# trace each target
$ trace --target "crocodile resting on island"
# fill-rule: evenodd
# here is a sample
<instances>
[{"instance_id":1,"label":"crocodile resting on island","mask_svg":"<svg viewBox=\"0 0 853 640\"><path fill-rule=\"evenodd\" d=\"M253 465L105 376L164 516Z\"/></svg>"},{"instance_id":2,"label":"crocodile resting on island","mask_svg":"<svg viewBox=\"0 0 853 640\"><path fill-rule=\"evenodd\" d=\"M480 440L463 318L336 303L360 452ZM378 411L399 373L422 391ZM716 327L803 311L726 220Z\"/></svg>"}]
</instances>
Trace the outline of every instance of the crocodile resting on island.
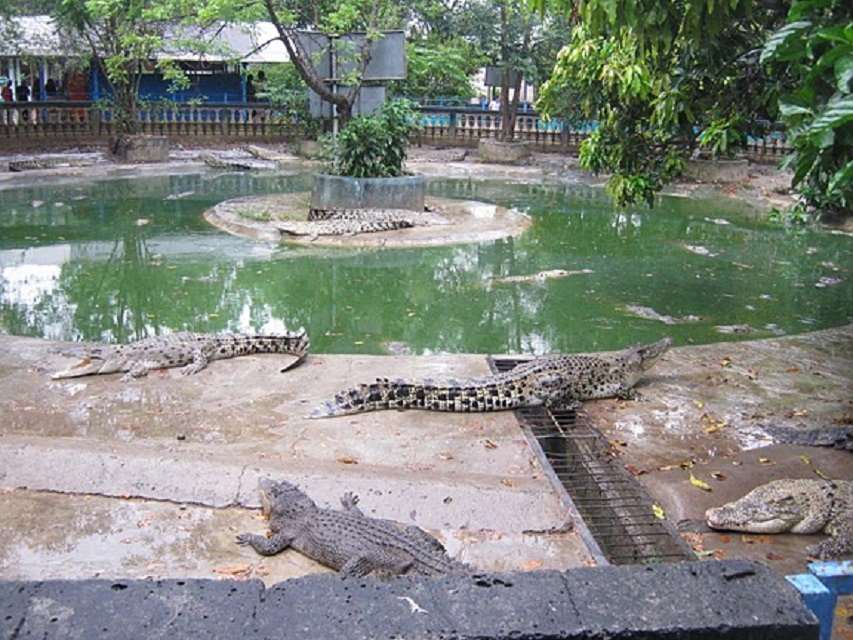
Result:
<instances>
[{"instance_id":1,"label":"crocodile resting on island","mask_svg":"<svg viewBox=\"0 0 853 640\"><path fill-rule=\"evenodd\" d=\"M447 224L447 220L438 214L431 212L419 212L403 209L356 208L348 209L321 209L311 208L308 221L291 221L281 220L274 223L275 228L290 235L301 236L353 235L433 225Z\"/></svg>"},{"instance_id":2,"label":"crocodile resting on island","mask_svg":"<svg viewBox=\"0 0 853 640\"><path fill-rule=\"evenodd\" d=\"M52 378L57 379L123 372L127 373L121 380L145 376L150 370L175 367L183 367L181 371L184 375L194 374L204 369L210 361L263 353L284 353L297 356L296 360L280 370L285 371L299 364L307 357L310 343L304 327L295 332L286 332L282 334L252 335L233 333L207 334L203 333L181 332L142 339L125 345L87 345L60 351L63 355L82 358L81 362L70 368L53 374Z\"/></svg>"},{"instance_id":3,"label":"crocodile resting on island","mask_svg":"<svg viewBox=\"0 0 853 640\"><path fill-rule=\"evenodd\" d=\"M830 538L808 548L809 554L820 559L836 558L853 554L853 481L812 479L782 479L769 482L756 488L741 498L720 507L707 510L706 521L711 528L764 534L785 533L809 534L823 532L830 534Z\"/></svg>"},{"instance_id":4,"label":"crocodile resting on island","mask_svg":"<svg viewBox=\"0 0 853 640\"><path fill-rule=\"evenodd\" d=\"M552 406L563 405L576 406L580 401L611 397L629 398L634 396L633 388L645 371L651 368L672 344L671 338L667 337L651 344L635 346L610 355L553 355L538 357L517 366L509 371L460 382L452 380L442 384L427 380L416 382L383 378L336 394L333 400L326 401L314 410L309 417L322 418L385 409L407 409L412 408L443 411L470 412L494 411L541 405Z\"/></svg>"},{"instance_id":5,"label":"crocodile resting on island","mask_svg":"<svg viewBox=\"0 0 853 640\"><path fill-rule=\"evenodd\" d=\"M440 542L417 527L388 520L368 517L357 507L358 497L348 492L341 499L342 511L320 508L298 487L288 482L273 482L267 478L259 481L263 513L269 518L270 537L246 533L237 536L237 544L250 546L261 555L274 555L290 547L318 562L334 569L346 576L360 577L375 572L379 574L403 574L432 576L470 572L470 567L450 558Z\"/></svg>"}]
</instances>

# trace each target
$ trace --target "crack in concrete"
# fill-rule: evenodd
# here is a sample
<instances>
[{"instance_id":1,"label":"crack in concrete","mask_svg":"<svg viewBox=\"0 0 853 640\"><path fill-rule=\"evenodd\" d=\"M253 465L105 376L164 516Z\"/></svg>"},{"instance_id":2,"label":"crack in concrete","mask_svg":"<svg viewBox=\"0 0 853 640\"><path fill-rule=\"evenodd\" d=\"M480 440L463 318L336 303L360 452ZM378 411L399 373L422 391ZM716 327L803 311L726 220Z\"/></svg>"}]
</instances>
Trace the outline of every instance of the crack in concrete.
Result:
<instances>
[{"instance_id":1,"label":"crack in concrete","mask_svg":"<svg viewBox=\"0 0 853 640\"><path fill-rule=\"evenodd\" d=\"M115 500L130 501L152 502L182 506L189 506L221 511L233 508L238 508L255 511L260 511L260 507L247 506L235 501L219 506L197 501L187 500L183 501L173 499L152 497L144 495L132 494L126 494L118 495L99 492L74 491L47 489L37 489L25 487L16 487L11 491L24 491L35 494L62 495L81 497L98 497ZM238 485L238 494L240 489Z\"/></svg>"},{"instance_id":2,"label":"crack in concrete","mask_svg":"<svg viewBox=\"0 0 853 640\"><path fill-rule=\"evenodd\" d=\"M239 476L237 480L237 488L234 497L230 503L225 507L240 507L242 506L239 501L240 494L242 489L242 484L244 476L249 466L250 465L246 464L242 466Z\"/></svg>"}]
</instances>

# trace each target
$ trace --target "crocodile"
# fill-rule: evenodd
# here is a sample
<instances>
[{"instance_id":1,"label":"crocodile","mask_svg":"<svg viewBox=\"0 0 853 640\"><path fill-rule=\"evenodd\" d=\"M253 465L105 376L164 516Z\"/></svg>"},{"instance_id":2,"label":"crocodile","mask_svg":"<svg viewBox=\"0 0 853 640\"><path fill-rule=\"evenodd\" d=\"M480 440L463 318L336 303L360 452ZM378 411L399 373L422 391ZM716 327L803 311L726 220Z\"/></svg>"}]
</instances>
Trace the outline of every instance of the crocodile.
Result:
<instances>
[{"instance_id":1,"label":"crocodile","mask_svg":"<svg viewBox=\"0 0 853 640\"><path fill-rule=\"evenodd\" d=\"M321 209L311 208L308 221L276 221L275 227L285 233L292 235L318 236L323 235L352 235L393 230L438 224L446 224L447 220L435 213L422 213L401 209L377 209L365 208L343 209Z\"/></svg>"},{"instance_id":2,"label":"crocodile","mask_svg":"<svg viewBox=\"0 0 853 640\"><path fill-rule=\"evenodd\" d=\"M228 160L224 160L211 153L204 153L199 156L202 161L207 165L213 168L220 169L225 169L243 171L248 171L253 169L253 166L244 162L240 162Z\"/></svg>"},{"instance_id":3,"label":"crocodile","mask_svg":"<svg viewBox=\"0 0 853 640\"><path fill-rule=\"evenodd\" d=\"M671 338L666 337L654 343L635 346L610 355L568 355L556 354L534 358L509 371L464 381L451 380L445 383L437 383L431 380L416 382L383 378L336 394L333 400L326 400L311 413L310 418L323 418L374 410L415 408L442 411L471 412L493 411L540 405L552 406L563 405L577 406L580 401L610 397L630 398L635 396L633 388L645 371L651 368L672 344Z\"/></svg>"},{"instance_id":4,"label":"crocodile","mask_svg":"<svg viewBox=\"0 0 853 640\"><path fill-rule=\"evenodd\" d=\"M368 517L358 507L358 496L346 492L340 500L343 511L319 508L309 496L295 485L285 481L276 482L263 477L259 482L263 514L269 518L270 537L247 533L237 535L237 544L250 546L259 554L267 556L276 554L290 547L314 560L347 576L360 577L372 573L387 575L402 574L432 576L470 572L469 567L450 558L440 542L417 527L388 520Z\"/></svg>"},{"instance_id":5,"label":"crocodile","mask_svg":"<svg viewBox=\"0 0 853 640\"><path fill-rule=\"evenodd\" d=\"M208 334L202 333L182 332L146 338L124 345L87 345L62 351L63 355L82 358L81 362L70 368L53 374L52 379L58 379L124 372L123 380L145 376L151 370L162 368L182 367L181 372L185 375L195 374L204 369L210 361L260 353L285 353L297 356L296 360L280 370L285 371L300 363L307 357L310 342L304 327L295 332L286 332L282 334L250 335L235 333Z\"/></svg>"},{"instance_id":6,"label":"crocodile","mask_svg":"<svg viewBox=\"0 0 853 640\"><path fill-rule=\"evenodd\" d=\"M707 510L705 515L707 523L711 528L765 534L789 532L799 534L828 533L830 538L807 548L809 554L820 559L835 558L853 554L853 481L813 479L782 479L769 482L756 488L741 498L720 507Z\"/></svg>"},{"instance_id":7,"label":"crocodile","mask_svg":"<svg viewBox=\"0 0 853 640\"><path fill-rule=\"evenodd\" d=\"M790 425L759 425L772 437L778 442L800 445L832 447L853 452L853 425L849 424L843 425L827 425L808 428Z\"/></svg>"}]
</instances>

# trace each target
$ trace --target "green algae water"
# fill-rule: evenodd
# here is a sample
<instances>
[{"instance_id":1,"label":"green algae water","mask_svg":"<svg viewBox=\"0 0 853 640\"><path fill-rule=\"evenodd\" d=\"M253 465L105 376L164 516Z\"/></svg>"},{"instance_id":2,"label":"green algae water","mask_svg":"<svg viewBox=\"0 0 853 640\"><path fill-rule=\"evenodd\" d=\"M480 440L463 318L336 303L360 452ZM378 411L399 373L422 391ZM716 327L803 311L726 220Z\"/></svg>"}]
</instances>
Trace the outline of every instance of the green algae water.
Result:
<instances>
[{"instance_id":1,"label":"green algae water","mask_svg":"<svg viewBox=\"0 0 853 640\"><path fill-rule=\"evenodd\" d=\"M526 211L535 222L523 236L507 240L424 249L362 250L278 247L234 237L207 225L202 211L223 199L245 195L308 190L309 176L245 175L204 173L63 184L0 191L0 332L61 340L121 342L172 331L271 331L306 326L315 352L424 354L440 352L531 353L609 349L670 335L680 344L792 334L849 323L853 313L853 238L815 230L791 231L738 214L723 202L666 197L656 209L615 210L597 190L581 186L515 185L495 182L433 181L432 195L492 202ZM559 269L583 272L565 277L506 282L501 279Z\"/></svg>"}]
</instances>

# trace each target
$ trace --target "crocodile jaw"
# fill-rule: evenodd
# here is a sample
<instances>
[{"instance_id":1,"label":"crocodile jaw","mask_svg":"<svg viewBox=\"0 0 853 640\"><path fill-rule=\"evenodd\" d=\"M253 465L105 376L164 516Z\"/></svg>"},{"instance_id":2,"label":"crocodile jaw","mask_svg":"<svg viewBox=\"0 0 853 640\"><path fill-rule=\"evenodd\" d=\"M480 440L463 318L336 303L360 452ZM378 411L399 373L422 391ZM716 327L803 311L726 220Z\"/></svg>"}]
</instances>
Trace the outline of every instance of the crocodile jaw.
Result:
<instances>
[{"instance_id":1,"label":"crocodile jaw","mask_svg":"<svg viewBox=\"0 0 853 640\"><path fill-rule=\"evenodd\" d=\"M737 511L728 505L722 507L708 509L705 514L707 525L713 529L745 532L749 533L766 534L782 533L793 529L797 524L781 517L770 517L764 520L758 518L766 516L751 515Z\"/></svg>"},{"instance_id":2,"label":"crocodile jaw","mask_svg":"<svg viewBox=\"0 0 853 640\"><path fill-rule=\"evenodd\" d=\"M637 353L640 359L640 364L643 371L651 369L660 357L671 347L673 342L671 337L667 336L658 341L650 344L637 347Z\"/></svg>"}]
</instances>

